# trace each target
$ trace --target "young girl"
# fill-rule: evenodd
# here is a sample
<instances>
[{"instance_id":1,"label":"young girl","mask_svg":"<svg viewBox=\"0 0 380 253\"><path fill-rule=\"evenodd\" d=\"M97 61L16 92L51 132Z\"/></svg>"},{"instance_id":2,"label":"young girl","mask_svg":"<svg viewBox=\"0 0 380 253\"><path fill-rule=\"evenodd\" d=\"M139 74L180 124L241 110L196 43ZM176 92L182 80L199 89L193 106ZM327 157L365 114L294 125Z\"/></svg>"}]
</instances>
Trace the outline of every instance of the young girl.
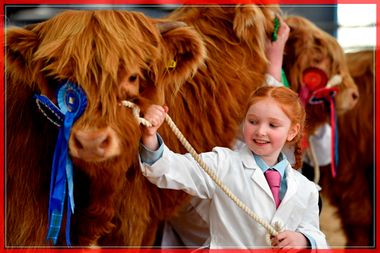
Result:
<instances>
[{"instance_id":1,"label":"young girl","mask_svg":"<svg viewBox=\"0 0 380 253\"><path fill-rule=\"evenodd\" d=\"M271 246L282 248L328 248L324 235L319 229L318 200L318 191L315 185L291 167L285 156L281 151L285 144L295 144L296 166L301 162L300 141L305 118L305 113L296 93L287 88L281 87L261 87L250 95L246 111L246 115L243 125L243 133L245 144L237 151L217 146L210 152L200 154L203 161L214 170L223 183L250 208L260 217L272 224L277 221L283 224L284 231L271 238ZM163 122L169 108L156 105L151 105L144 117L152 123L153 127L144 127L140 152L141 166L143 174L153 183L162 188L178 189L183 190L192 195L206 199L210 199L209 215L210 232L211 236L209 244L210 248L249 248L268 247L266 239L267 231L239 208L222 192L189 154L183 155L174 153L167 148L158 134L157 130ZM266 178L266 174L269 169L277 170L281 176L279 200L272 193Z\"/></svg>"}]
</instances>

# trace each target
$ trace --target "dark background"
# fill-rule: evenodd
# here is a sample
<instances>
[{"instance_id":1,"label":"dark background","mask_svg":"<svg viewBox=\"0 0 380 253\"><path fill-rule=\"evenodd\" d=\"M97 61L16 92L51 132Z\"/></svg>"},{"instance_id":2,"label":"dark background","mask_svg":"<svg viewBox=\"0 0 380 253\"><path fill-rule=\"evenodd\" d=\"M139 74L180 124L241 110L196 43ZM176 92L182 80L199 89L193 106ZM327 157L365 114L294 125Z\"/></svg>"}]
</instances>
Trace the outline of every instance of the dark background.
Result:
<instances>
[{"instance_id":1,"label":"dark background","mask_svg":"<svg viewBox=\"0 0 380 253\"><path fill-rule=\"evenodd\" d=\"M108 5L6 5L5 7L6 25L15 25L20 26L33 23L40 22L49 18L61 11L69 9L121 9L144 12L147 15L153 17L161 17L166 15L176 8L180 7L180 5L113 5ZM336 5L303 5L305 6L297 5L280 5L284 13L288 15L299 15L307 18L316 24L316 25L332 35L336 37L337 30L338 26L337 21L337 9Z\"/></svg>"}]
</instances>

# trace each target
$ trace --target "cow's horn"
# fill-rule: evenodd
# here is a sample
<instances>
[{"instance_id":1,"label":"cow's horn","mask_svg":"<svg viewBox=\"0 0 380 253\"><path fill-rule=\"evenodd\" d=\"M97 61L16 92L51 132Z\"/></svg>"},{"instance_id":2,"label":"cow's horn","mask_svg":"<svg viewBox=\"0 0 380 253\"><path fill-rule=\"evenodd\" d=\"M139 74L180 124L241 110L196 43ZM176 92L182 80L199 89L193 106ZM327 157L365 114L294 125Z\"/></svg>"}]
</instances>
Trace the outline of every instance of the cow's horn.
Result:
<instances>
[{"instance_id":1,"label":"cow's horn","mask_svg":"<svg viewBox=\"0 0 380 253\"><path fill-rule=\"evenodd\" d=\"M171 22L161 22L156 24L157 28L159 29L160 33L165 33L173 29L181 27L185 27L188 25L184 22L178 21L173 21Z\"/></svg>"}]
</instances>

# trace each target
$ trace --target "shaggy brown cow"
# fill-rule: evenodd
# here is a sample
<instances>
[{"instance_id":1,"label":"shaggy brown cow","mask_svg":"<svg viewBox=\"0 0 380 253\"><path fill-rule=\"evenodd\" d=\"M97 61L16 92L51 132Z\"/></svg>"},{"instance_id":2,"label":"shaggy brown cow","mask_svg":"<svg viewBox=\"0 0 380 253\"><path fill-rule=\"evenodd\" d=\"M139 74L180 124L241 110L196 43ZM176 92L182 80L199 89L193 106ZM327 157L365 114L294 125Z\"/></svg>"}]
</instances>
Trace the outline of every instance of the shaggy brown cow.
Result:
<instances>
[{"instance_id":1,"label":"shaggy brown cow","mask_svg":"<svg viewBox=\"0 0 380 253\"><path fill-rule=\"evenodd\" d=\"M337 206L342 225L347 237L347 246L367 246L373 244L373 230L372 226L373 218L372 208L373 172L373 146L367 144L373 142L373 56L371 52L344 55L342 50L332 37L320 31L312 24L298 17L290 17L285 20L291 28L289 39L287 43L284 61L285 68L293 89L299 89L302 70L310 66L317 66L322 68L331 76L335 74L341 74L345 83L351 88L353 99L342 100L341 98L351 98L351 96L347 94L336 100L338 104L346 108L351 108L358 99L358 104L346 114L342 114L337 107L338 119L339 149L339 164L337 177L333 180L329 166L321 167L321 178L322 194L325 209L331 201L332 206ZM321 113L321 110L327 110L321 105L307 105L310 130L317 126L314 121L322 122L319 115L327 118L328 113ZM338 238L334 242L337 233L336 228L328 227L335 222L329 220L322 220L321 225L329 240L331 230L333 234L329 242L338 246L345 246L340 244L342 240ZM360 100L353 84L352 76L359 89ZM329 215L326 219L337 219ZM327 216L322 213L322 219ZM354 152L351 148L356 147ZM347 57L347 63L344 62Z\"/></svg>"},{"instance_id":2,"label":"shaggy brown cow","mask_svg":"<svg viewBox=\"0 0 380 253\"><path fill-rule=\"evenodd\" d=\"M302 84L302 71L309 67L318 67L324 70L330 78L338 73L343 77L342 85L350 88L338 91L342 94L336 97L336 111L338 115L339 159L338 175L336 179L332 179L330 165L321 168L320 183L322 187L322 199L323 205L321 217L321 230L326 233L328 242L336 246L343 246L341 236L339 218L332 215L336 211L334 205L339 206L343 225L347 233L351 235L347 245L357 245L358 240L363 242L363 237L367 237L369 228L367 223L373 220L369 211L368 216L355 214L349 203L361 203L364 208L360 210L370 210L369 195L363 196L369 192L364 182L358 183L365 179L363 171L354 169L359 161L349 162L358 157L367 157L364 161L369 161L370 165L365 165L371 168L373 151L363 149L353 152L351 148L358 145L349 142L358 142L366 148L366 143L372 142L372 131L371 124L372 110L363 108L363 103L372 103L372 94L367 93L371 83L362 85L358 78L352 79L351 75L358 76L353 69L361 65L367 70L369 64L355 63L350 59L346 63L346 57L342 49L333 37L319 29L312 23L301 17L289 17L285 20L291 29L288 41L286 45L284 61L284 68L291 85L292 89L299 91ZM324 104L306 104L309 134L313 133L320 123L329 121L328 105ZM359 126L366 130L366 138L352 138L351 134L360 136ZM359 116L355 116L361 110L365 111L367 120L360 122ZM302 171L307 174L314 175L307 167ZM340 179L349 183L344 185L339 183ZM358 229L359 224L366 224L363 229ZM364 100L359 99L359 95L363 92ZM355 83L360 84L358 93ZM348 202L341 202L344 198ZM350 193L350 188L355 194ZM357 189L363 189L362 193Z\"/></svg>"},{"instance_id":3,"label":"shaggy brown cow","mask_svg":"<svg viewBox=\"0 0 380 253\"><path fill-rule=\"evenodd\" d=\"M283 67L290 84L291 88L299 93L303 84L302 79L302 74L304 70L310 67L316 67L321 69L326 73L328 78L338 75L342 76L342 81L339 87L339 91L335 98L336 104L336 112L340 115L353 108L357 102L359 95L356 86L349 73L345 59L343 50L334 37L320 29L307 19L299 16L289 16L284 20L290 28L289 37L285 47ZM312 104L306 103L307 119L307 128L308 134L312 134L321 124L329 122L329 108L325 103L317 104Z\"/></svg>"},{"instance_id":4,"label":"shaggy brown cow","mask_svg":"<svg viewBox=\"0 0 380 253\"><path fill-rule=\"evenodd\" d=\"M322 195L338 208L338 214L342 221L342 226L347 238L346 244L348 247L355 246L367 247L374 246L374 206L373 202L374 190L374 172L375 168L374 157L374 57L374 51L359 51L361 52L349 53L346 56L349 70L359 89L360 95L359 103L350 111L338 118L339 140L339 162L337 178L332 178L328 168L321 168L321 177Z\"/></svg>"},{"instance_id":5,"label":"shaggy brown cow","mask_svg":"<svg viewBox=\"0 0 380 253\"><path fill-rule=\"evenodd\" d=\"M166 103L170 108L170 115L198 151L210 150L214 145L227 146L234 140L240 124L242 110L246 95L257 86L263 84L267 61L264 54L265 37L273 30L273 9L248 6L223 8L198 8L178 10L168 21L183 20L195 27L175 26L163 21L149 18L140 13L113 11L67 11L45 22L27 27L10 29L6 34L6 118L7 122L6 227L6 246L36 246L47 245L46 236L48 225L49 182L53 152L58 130L39 110L33 97L34 93L41 93L56 101L55 92L61 80L69 80L80 86L87 96L87 106L83 114L73 125L69 142L69 150L74 166L74 180L75 212L72 217L71 240L73 245L126 245L131 246L152 245L159 222L172 214L180 204L186 200L184 192L161 190L150 184L140 172L137 157L140 134L140 128L130 109L120 106L121 100L132 100L143 108L148 103ZM171 148L177 151L184 151L169 129L163 128L161 133ZM64 245L65 233L61 232L57 245ZM174 59L177 65L174 69L167 67ZM161 34L156 25L163 28Z\"/></svg>"}]
</instances>

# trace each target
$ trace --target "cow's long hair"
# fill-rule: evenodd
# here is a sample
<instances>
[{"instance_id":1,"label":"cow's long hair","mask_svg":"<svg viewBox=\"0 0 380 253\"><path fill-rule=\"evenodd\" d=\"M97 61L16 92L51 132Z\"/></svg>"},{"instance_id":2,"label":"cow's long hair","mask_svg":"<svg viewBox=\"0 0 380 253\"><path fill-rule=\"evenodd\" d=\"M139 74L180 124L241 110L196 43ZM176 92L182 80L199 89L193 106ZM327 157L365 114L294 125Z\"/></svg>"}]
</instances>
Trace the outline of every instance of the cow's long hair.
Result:
<instances>
[{"instance_id":1,"label":"cow's long hair","mask_svg":"<svg viewBox=\"0 0 380 253\"><path fill-rule=\"evenodd\" d=\"M338 118L339 147L339 164L336 178L332 178L329 172L329 168L321 168L321 185L323 189L323 193L329 198L332 203L338 207L338 212L341 218L344 231L347 237L347 246L351 247L353 246L368 247L374 245L374 222L373 218L374 208L374 204L373 199L375 190L374 185L375 166L374 147L375 143L374 138L375 129L374 124L374 84L374 52L369 50L346 54L348 66L351 74L357 85L360 93L360 97L356 106L351 110Z\"/></svg>"},{"instance_id":2,"label":"cow's long hair","mask_svg":"<svg viewBox=\"0 0 380 253\"><path fill-rule=\"evenodd\" d=\"M199 7L193 8L181 8L171 14L169 18L191 24L194 29L200 33L207 46L207 58L204 65L199 68L196 74L192 79L188 79L175 96L168 97L169 113L179 127L191 141L198 152L210 151L213 146L231 146L236 139L240 124L244 117L244 107L247 102L247 98L251 91L260 86L265 85L264 78L268 63L265 54L265 40L273 29L273 21L275 14L281 11L275 7L268 7L258 8L254 6L242 8L236 7ZM180 143L172 138L166 138L170 148L178 151L186 152ZM160 130L163 136L173 136L165 125ZM186 114L186 120L180 119Z\"/></svg>"}]
</instances>

